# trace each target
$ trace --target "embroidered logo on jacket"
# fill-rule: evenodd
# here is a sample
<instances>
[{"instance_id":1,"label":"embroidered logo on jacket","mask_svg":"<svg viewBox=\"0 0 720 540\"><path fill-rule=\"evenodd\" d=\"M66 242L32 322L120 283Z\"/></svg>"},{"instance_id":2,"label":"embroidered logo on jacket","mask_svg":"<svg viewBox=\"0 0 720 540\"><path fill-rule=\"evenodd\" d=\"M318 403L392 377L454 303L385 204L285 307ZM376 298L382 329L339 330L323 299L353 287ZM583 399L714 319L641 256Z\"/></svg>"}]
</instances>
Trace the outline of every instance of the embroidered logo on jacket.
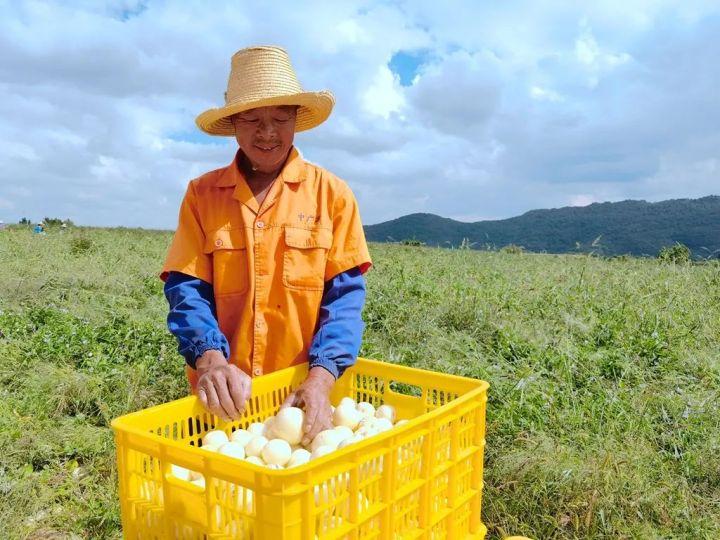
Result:
<instances>
[{"instance_id":1,"label":"embroidered logo on jacket","mask_svg":"<svg viewBox=\"0 0 720 540\"><path fill-rule=\"evenodd\" d=\"M311 215L307 215L302 212L300 212L297 216L299 222L309 224L320 220L319 216Z\"/></svg>"}]
</instances>

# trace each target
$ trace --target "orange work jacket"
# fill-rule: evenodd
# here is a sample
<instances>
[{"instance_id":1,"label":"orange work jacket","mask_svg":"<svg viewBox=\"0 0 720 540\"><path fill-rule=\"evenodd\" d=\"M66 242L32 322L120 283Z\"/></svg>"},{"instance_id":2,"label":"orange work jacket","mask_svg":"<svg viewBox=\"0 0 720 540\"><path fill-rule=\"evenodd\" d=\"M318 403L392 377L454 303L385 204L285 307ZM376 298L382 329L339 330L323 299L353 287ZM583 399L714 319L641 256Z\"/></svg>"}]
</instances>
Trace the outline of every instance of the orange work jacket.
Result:
<instances>
[{"instance_id":1,"label":"orange work jacket","mask_svg":"<svg viewBox=\"0 0 720 540\"><path fill-rule=\"evenodd\" d=\"M178 225L161 274L164 281L170 271L182 272L213 284L219 327L230 343L230 361L252 377L307 361L309 347L316 328L324 283L343 271L358 267L364 274L371 264L356 200L346 183L322 168L305 161L293 147L284 166L260 207L238 166L241 150L230 165L207 173L190 182L180 208ZM196 371L186 365L186 371L193 390L197 381Z\"/></svg>"}]
</instances>

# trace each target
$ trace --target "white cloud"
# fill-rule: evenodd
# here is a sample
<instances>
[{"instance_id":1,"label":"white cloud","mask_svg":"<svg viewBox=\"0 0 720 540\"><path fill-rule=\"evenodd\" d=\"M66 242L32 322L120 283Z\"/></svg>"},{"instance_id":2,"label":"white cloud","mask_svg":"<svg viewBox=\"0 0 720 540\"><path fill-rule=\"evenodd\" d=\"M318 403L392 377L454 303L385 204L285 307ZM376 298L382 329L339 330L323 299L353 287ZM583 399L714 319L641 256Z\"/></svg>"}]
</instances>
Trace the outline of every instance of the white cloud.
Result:
<instances>
[{"instance_id":1,"label":"white cloud","mask_svg":"<svg viewBox=\"0 0 720 540\"><path fill-rule=\"evenodd\" d=\"M578 195L573 195L569 198L568 205L571 206L581 207L586 206L593 203L593 202L597 202L593 195L583 194L576 194Z\"/></svg>"},{"instance_id":2,"label":"white cloud","mask_svg":"<svg viewBox=\"0 0 720 540\"><path fill-rule=\"evenodd\" d=\"M533 86L530 90L530 96L534 99L540 101L561 102L564 98L559 94L553 90L543 88L539 86Z\"/></svg>"},{"instance_id":3,"label":"white cloud","mask_svg":"<svg viewBox=\"0 0 720 540\"><path fill-rule=\"evenodd\" d=\"M417 115L428 125L443 133L467 137L477 136L478 129L486 125L499 106L501 91L501 84L498 73L498 60L490 52L480 52L471 54L462 50L447 54L441 61L425 66L407 92Z\"/></svg>"},{"instance_id":4,"label":"white cloud","mask_svg":"<svg viewBox=\"0 0 720 540\"><path fill-rule=\"evenodd\" d=\"M472 223L480 221L496 220L497 219L493 216L482 214L461 214L457 215L452 215L446 216L457 221Z\"/></svg>"},{"instance_id":5,"label":"white cloud","mask_svg":"<svg viewBox=\"0 0 720 540\"><path fill-rule=\"evenodd\" d=\"M34 148L28 144L15 142L8 140L2 145L0 145L0 159L5 160L36 161L40 159Z\"/></svg>"},{"instance_id":6,"label":"white cloud","mask_svg":"<svg viewBox=\"0 0 720 540\"><path fill-rule=\"evenodd\" d=\"M628 62L631 60L631 56L625 52L617 53L604 52L600 48L586 19L581 20L581 32L575 43L575 54L578 61L585 66L588 73L588 84L592 89L598 84L601 74Z\"/></svg>"},{"instance_id":7,"label":"white cloud","mask_svg":"<svg viewBox=\"0 0 720 540\"><path fill-rule=\"evenodd\" d=\"M366 90L363 96L363 105L364 111L370 115L376 115L388 119L391 113L399 113L405 105L405 98L399 81L399 77L391 72L387 65L380 65L371 84Z\"/></svg>"},{"instance_id":8,"label":"white cloud","mask_svg":"<svg viewBox=\"0 0 720 540\"><path fill-rule=\"evenodd\" d=\"M221 102L232 52L253 42L285 45L306 89L332 89L338 103L329 121L316 130L299 134L296 141L307 157L347 179L357 195L367 224L421 210L451 216L503 218L535 208L630 198L655 199L720 193L717 89L720 84L720 6L713 2L623 1L570 5L564 2L505 4L454 2L449 6L423 0L398 4L372 1L329 4L315 0L298 5L285 0L271 4L216 2L210 10L204 3L127 2L16 2L0 7L0 172L0 219L50 216L69 217L79 223L173 228L184 187L193 176L231 162L235 142L231 139L202 137L193 125L196 114ZM409 87L403 87L387 65L396 52L426 50L426 61Z\"/></svg>"}]
</instances>

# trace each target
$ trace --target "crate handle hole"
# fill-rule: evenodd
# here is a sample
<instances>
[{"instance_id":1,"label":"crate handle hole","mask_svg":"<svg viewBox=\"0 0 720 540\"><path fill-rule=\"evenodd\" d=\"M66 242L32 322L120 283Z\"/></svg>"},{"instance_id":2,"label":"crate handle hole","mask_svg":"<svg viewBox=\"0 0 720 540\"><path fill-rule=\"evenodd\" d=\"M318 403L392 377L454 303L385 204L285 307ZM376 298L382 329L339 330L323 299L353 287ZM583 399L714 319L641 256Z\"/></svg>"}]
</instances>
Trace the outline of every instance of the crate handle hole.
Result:
<instances>
[{"instance_id":1,"label":"crate handle hole","mask_svg":"<svg viewBox=\"0 0 720 540\"><path fill-rule=\"evenodd\" d=\"M414 397L422 397L422 388L416 385L409 384L397 381L390 381L388 386L390 391L399 394L406 395Z\"/></svg>"}]
</instances>

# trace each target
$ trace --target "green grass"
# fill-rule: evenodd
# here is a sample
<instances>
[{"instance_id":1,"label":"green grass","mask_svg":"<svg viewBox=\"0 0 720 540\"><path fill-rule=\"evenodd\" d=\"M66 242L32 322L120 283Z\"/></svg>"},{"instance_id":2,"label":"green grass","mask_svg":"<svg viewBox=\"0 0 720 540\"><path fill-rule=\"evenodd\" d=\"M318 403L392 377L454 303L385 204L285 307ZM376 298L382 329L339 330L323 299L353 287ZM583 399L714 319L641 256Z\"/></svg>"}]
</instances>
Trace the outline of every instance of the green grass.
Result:
<instances>
[{"instance_id":1,"label":"green grass","mask_svg":"<svg viewBox=\"0 0 720 540\"><path fill-rule=\"evenodd\" d=\"M376 268L369 273L364 356L490 381L483 518L493 539L511 533L539 538L720 538L720 265L668 265L651 260L445 250L380 244L370 246ZM41 237L16 229L0 233L0 538L120 538L120 523L110 419L127 412L175 399L187 393L182 362L165 327L166 307L158 274L171 234L120 229L55 231Z\"/></svg>"}]
</instances>

